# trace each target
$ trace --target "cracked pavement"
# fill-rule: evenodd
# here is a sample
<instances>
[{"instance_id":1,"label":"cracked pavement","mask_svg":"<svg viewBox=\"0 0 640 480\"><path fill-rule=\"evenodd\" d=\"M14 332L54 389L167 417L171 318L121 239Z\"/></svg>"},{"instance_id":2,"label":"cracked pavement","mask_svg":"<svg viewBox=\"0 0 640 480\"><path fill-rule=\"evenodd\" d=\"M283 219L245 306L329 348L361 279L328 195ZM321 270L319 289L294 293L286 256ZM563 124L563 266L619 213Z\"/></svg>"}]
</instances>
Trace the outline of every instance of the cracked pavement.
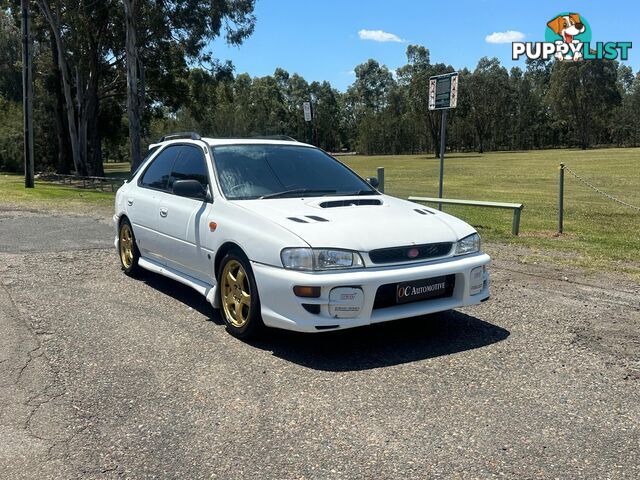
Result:
<instances>
[{"instance_id":1,"label":"cracked pavement","mask_svg":"<svg viewBox=\"0 0 640 480\"><path fill-rule=\"evenodd\" d=\"M640 286L611 274L591 276L578 272L518 263L517 251L496 245L487 246L498 258L492 268L492 300L478 307L348 331L309 336L272 330L262 339L249 345L226 334L218 316L201 297L186 287L150 273L134 279L122 275L112 244L112 228L108 217L0 209L0 478L214 478L297 479L352 478L638 478L640 474Z\"/></svg>"}]
</instances>

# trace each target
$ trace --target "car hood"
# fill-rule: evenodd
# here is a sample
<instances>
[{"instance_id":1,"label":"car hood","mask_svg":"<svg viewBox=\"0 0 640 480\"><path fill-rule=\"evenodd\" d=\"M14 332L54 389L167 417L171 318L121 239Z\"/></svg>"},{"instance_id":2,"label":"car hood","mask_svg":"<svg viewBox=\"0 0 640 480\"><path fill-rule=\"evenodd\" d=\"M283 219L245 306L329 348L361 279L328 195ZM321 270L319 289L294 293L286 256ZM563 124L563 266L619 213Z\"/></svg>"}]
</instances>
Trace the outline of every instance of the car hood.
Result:
<instances>
[{"instance_id":1,"label":"car hood","mask_svg":"<svg viewBox=\"0 0 640 480\"><path fill-rule=\"evenodd\" d=\"M269 219L297 235L312 247L324 247L341 248L366 252L377 248L445 242L454 242L475 232L473 227L454 217L424 206L385 195L352 197L324 197L248 200L233 202L239 205Z\"/></svg>"}]
</instances>

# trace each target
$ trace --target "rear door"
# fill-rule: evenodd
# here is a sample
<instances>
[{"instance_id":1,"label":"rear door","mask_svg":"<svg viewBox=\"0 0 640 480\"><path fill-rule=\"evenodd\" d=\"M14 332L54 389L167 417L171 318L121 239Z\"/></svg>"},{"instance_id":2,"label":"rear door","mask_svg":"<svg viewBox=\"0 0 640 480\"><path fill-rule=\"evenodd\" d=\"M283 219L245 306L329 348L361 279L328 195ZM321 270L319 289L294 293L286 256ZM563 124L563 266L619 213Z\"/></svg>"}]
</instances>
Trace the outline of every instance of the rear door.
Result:
<instances>
[{"instance_id":1,"label":"rear door","mask_svg":"<svg viewBox=\"0 0 640 480\"><path fill-rule=\"evenodd\" d=\"M143 257L150 258L162 262L159 252L160 245L157 231L159 216L159 207L160 195L168 192L168 184L174 164L179 152L179 148L175 146L168 146L159 153L155 157L140 176L137 186L128 190L126 201L127 207L127 213L132 224L138 247Z\"/></svg>"},{"instance_id":2,"label":"rear door","mask_svg":"<svg viewBox=\"0 0 640 480\"><path fill-rule=\"evenodd\" d=\"M211 192L210 180L206 160L203 149L195 144L188 144L179 146L180 152L173 166L171 175L168 181L168 192L161 194L159 204L159 220L158 227L160 247L160 252L166 265L188 275L208 283L212 283L213 263L214 254L211 249L210 232L208 224L208 220L212 204L210 200L195 199L178 196L171 193L173 182L179 180L198 180L206 191Z\"/></svg>"}]
</instances>

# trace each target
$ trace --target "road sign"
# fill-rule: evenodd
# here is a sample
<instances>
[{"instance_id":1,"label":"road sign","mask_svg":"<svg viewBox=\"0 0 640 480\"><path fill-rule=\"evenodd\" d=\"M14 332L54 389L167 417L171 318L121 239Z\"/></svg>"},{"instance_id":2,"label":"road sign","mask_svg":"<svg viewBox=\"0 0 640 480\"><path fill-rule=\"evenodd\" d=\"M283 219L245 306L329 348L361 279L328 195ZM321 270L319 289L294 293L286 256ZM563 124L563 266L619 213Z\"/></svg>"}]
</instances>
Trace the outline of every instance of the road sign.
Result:
<instances>
[{"instance_id":1,"label":"road sign","mask_svg":"<svg viewBox=\"0 0 640 480\"><path fill-rule=\"evenodd\" d=\"M306 122L310 122L312 119L312 117L311 102L307 101L303 103L304 119Z\"/></svg>"},{"instance_id":2,"label":"road sign","mask_svg":"<svg viewBox=\"0 0 640 480\"><path fill-rule=\"evenodd\" d=\"M458 85L458 72L453 72L447 74L430 77L429 90L429 102L428 106L429 110L437 110L453 108L457 107Z\"/></svg>"},{"instance_id":3,"label":"road sign","mask_svg":"<svg viewBox=\"0 0 640 480\"><path fill-rule=\"evenodd\" d=\"M446 133L446 126L447 110L457 106L458 86L458 72L454 72L446 74L434 76L430 77L429 86L429 95L428 106L429 110L441 110L440 155L439 192L438 197L443 198L444 157L446 145L445 137ZM442 204L439 204L437 208L442 209Z\"/></svg>"}]
</instances>

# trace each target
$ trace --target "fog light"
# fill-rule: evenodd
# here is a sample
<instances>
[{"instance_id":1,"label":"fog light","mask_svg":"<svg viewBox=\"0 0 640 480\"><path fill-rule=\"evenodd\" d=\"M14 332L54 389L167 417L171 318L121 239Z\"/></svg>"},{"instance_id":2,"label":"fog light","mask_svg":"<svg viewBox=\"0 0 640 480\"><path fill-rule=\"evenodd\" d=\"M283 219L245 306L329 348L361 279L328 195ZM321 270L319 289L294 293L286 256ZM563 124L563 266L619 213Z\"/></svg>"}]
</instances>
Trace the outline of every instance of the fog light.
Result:
<instances>
[{"instance_id":1,"label":"fog light","mask_svg":"<svg viewBox=\"0 0 640 480\"><path fill-rule=\"evenodd\" d=\"M316 298L320 297L321 293L321 288L316 286L294 286L293 289L295 295L299 297L312 298Z\"/></svg>"},{"instance_id":2,"label":"fog light","mask_svg":"<svg viewBox=\"0 0 640 480\"><path fill-rule=\"evenodd\" d=\"M329 295L329 312L332 317L337 318L353 318L359 315L363 307L364 301L364 294L362 289L351 287L338 287L333 289L332 289Z\"/></svg>"},{"instance_id":3,"label":"fog light","mask_svg":"<svg viewBox=\"0 0 640 480\"><path fill-rule=\"evenodd\" d=\"M484 283L484 275L485 267L483 266L481 267L477 267L473 269L470 273L470 280L469 295L476 295L480 293L483 289Z\"/></svg>"}]
</instances>

